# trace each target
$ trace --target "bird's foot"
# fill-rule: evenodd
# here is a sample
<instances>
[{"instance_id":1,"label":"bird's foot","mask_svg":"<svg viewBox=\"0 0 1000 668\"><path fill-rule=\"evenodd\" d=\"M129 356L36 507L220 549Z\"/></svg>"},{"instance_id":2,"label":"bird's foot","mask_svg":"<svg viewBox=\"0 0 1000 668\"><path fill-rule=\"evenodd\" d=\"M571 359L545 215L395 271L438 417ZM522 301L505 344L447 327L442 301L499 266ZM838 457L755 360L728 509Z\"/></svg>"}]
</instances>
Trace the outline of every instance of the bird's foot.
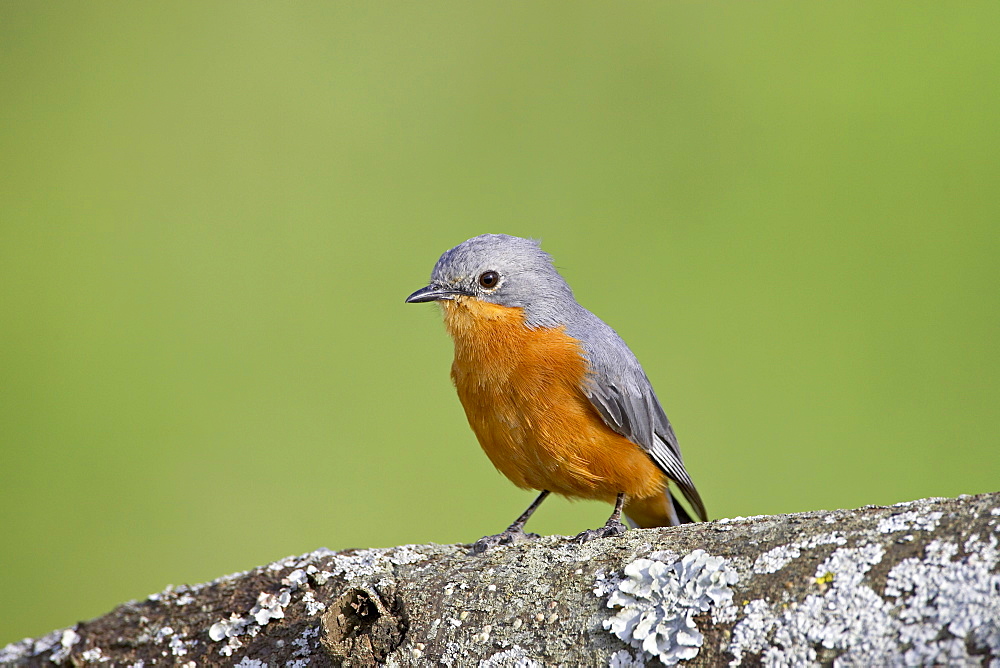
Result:
<instances>
[{"instance_id":1,"label":"bird's foot","mask_svg":"<svg viewBox=\"0 0 1000 668\"><path fill-rule=\"evenodd\" d=\"M470 552L472 554L482 554L491 549L501 545L512 545L525 542L539 538L539 535L534 533L525 533L521 527L512 526L500 533L495 535L485 536L474 543Z\"/></svg>"},{"instance_id":2,"label":"bird's foot","mask_svg":"<svg viewBox=\"0 0 1000 668\"><path fill-rule=\"evenodd\" d=\"M578 544L582 544L592 540L619 536L624 534L627 528L620 520L612 519L607 522L604 526L599 528L586 530L577 535L572 541Z\"/></svg>"}]
</instances>

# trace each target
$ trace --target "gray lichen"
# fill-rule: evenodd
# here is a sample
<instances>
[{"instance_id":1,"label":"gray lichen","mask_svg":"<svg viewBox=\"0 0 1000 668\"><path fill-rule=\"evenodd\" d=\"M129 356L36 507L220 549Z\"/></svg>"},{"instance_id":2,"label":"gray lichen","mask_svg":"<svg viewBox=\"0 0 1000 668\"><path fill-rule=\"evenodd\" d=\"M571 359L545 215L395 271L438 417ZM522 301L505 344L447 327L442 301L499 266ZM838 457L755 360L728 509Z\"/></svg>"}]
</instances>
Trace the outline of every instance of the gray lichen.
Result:
<instances>
[{"instance_id":1,"label":"gray lichen","mask_svg":"<svg viewBox=\"0 0 1000 668\"><path fill-rule=\"evenodd\" d=\"M799 666L818 662L817 649L836 650L839 665L965 665L979 661L967 648L997 656L1000 652L1000 576L994 572L1000 559L995 535L984 541L974 537L965 542L965 557L958 557L959 545L935 540L928 545L923 557L905 559L890 569L881 595L866 582L865 575L886 556L883 546L869 543L856 548L838 548L815 569L816 582L830 585L822 595L814 594L786 607L758 599L749 602L742 611L742 619L734 628L729 650L734 658L730 665L740 665L747 654L759 654L765 666Z\"/></svg>"},{"instance_id":2,"label":"gray lichen","mask_svg":"<svg viewBox=\"0 0 1000 668\"><path fill-rule=\"evenodd\" d=\"M75 644L81 640L75 626L64 629L53 631L38 639L26 639L16 643L11 643L0 650L0 665L9 665L33 657L42 656L49 653L49 659L52 663L59 664L67 659Z\"/></svg>"},{"instance_id":3,"label":"gray lichen","mask_svg":"<svg viewBox=\"0 0 1000 668\"><path fill-rule=\"evenodd\" d=\"M885 592L899 606L900 638L909 647L903 656L904 662L911 665L973 660L967 651L967 645L988 650L995 657L1000 656L1000 574L995 572L1000 556L997 537L991 534L985 541L976 536L970 537L963 546L966 557L958 557L959 546L953 543L935 540L928 545L923 559L906 559L893 568L888 577ZM994 664L1000 664L1000 659L994 659Z\"/></svg>"},{"instance_id":4,"label":"gray lichen","mask_svg":"<svg viewBox=\"0 0 1000 668\"><path fill-rule=\"evenodd\" d=\"M876 529L881 533L886 533L915 530L920 531L931 531L935 529L943 516L943 512L931 512L909 511L880 519Z\"/></svg>"},{"instance_id":5,"label":"gray lichen","mask_svg":"<svg viewBox=\"0 0 1000 668\"><path fill-rule=\"evenodd\" d=\"M542 664L530 658L525 650L518 645L514 645L512 648L497 653L479 662L479 668L542 668Z\"/></svg>"},{"instance_id":6,"label":"gray lichen","mask_svg":"<svg viewBox=\"0 0 1000 668\"><path fill-rule=\"evenodd\" d=\"M819 546L832 544L843 545L847 543L847 538L836 532L816 535L804 540L794 542L774 548L758 556L755 561L753 569L755 573L762 574L775 573L794 560L800 557L803 550L809 550Z\"/></svg>"},{"instance_id":7,"label":"gray lichen","mask_svg":"<svg viewBox=\"0 0 1000 668\"><path fill-rule=\"evenodd\" d=\"M646 668L646 654L641 650L633 654L627 650L619 650L610 657L608 664L610 668Z\"/></svg>"},{"instance_id":8,"label":"gray lichen","mask_svg":"<svg viewBox=\"0 0 1000 668\"><path fill-rule=\"evenodd\" d=\"M682 559L672 563L642 558L634 560L624 568L624 578L613 587L607 602L608 608L618 608L618 612L603 625L623 641L668 665L697 656L704 638L694 617L700 613L732 609L733 590L729 587L738 580L737 574L724 557L711 556L703 550L695 550ZM613 658L620 666L624 658L617 653Z\"/></svg>"}]
</instances>

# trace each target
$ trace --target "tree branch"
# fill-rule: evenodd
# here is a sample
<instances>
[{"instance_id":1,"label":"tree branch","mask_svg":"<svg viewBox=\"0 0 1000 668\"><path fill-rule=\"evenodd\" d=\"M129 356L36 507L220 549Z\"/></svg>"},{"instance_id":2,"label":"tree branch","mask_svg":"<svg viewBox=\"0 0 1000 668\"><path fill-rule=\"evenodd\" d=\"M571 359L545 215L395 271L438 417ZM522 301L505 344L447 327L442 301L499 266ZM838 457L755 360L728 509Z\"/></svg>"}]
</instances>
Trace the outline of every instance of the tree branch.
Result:
<instances>
[{"instance_id":1,"label":"tree branch","mask_svg":"<svg viewBox=\"0 0 1000 668\"><path fill-rule=\"evenodd\" d=\"M674 528L628 531L624 536L577 545L564 537L552 536L471 556L466 545L423 545L337 552L321 550L199 585L173 587L144 601L125 603L103 617L0 649L0 664L18 666L98 663L129 665L349 666L446 664L458 666L609 665L630 666L688 661L692 665L829 662L838 658L853 664L912 665L1000 662L1000 493L851 510L723 520Z\"/></svg>"}]
</instances>

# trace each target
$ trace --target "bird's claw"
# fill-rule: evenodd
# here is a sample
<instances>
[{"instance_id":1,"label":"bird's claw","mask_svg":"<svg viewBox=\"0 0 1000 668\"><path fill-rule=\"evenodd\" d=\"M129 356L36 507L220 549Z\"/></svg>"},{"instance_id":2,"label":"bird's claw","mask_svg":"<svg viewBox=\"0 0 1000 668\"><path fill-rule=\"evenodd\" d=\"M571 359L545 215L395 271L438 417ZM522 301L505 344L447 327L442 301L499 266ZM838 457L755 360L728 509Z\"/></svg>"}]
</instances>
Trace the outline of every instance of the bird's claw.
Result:
<instances>
[{"instance_id":1,"label":"bird's claw","mask_svg":"<svg viewBox=\"0 0 1000 668\"><path fill-rule=\"evenodd\" d=\"M605 526L594 529L589 529L582 532L575 537L572 541L578 544L582 544L596 539L620 536L624 534L627 528L621 521L609 521Z\"/></svg>"},{"instance_id":2,"label":"bird's claw","mask_svg":"<svg viewBox=\"0 0 1000 668\"><path fill-rule=\"evenodd\" d=\"M508 529L498 534L494 535L485 536L474 543L471 549L470 553L475 555L482 554L491 549L503 545L512 545L525 542L539 538L538 534L524 532L522 528L509 527Z\"/></svg>"}]
</instances>

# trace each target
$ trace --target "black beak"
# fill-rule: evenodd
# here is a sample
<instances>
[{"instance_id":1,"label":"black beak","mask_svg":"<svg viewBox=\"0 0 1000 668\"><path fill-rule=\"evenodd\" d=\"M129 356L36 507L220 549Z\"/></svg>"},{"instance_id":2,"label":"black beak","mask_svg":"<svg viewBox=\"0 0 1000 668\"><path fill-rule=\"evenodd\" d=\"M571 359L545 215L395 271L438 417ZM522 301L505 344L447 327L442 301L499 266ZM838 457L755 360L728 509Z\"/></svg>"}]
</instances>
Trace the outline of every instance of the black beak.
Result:
<instances>
[{"instance_id":1,"label":"black beak","mask_svg":"<svg viewBox=\"0 0 1000 668\"><path fill-rule=\"evenodd\" d=\"M416 291L406 298L405 303L419 303L442 300L450 300L459 295L465 294L460 291L449 289L432 284Z\"/></svg>"}]
</instances>

